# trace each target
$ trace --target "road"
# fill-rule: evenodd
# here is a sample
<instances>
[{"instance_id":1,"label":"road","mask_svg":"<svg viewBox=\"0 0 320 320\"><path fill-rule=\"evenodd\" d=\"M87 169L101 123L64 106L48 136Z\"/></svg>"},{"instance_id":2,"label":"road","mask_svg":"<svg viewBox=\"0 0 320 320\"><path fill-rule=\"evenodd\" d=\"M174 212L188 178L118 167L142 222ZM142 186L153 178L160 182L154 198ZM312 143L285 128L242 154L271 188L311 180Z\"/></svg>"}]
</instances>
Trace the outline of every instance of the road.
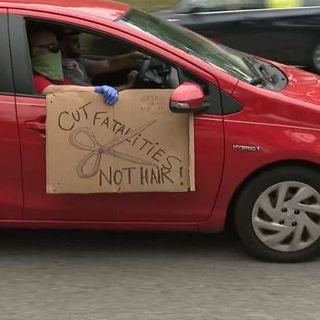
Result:
<instances>
[{"instance_id":1,"label":"road","mask_svg":"<svg viewBox=\"0 0 320 320\"><path fill-rule=\"evenodd\" d=\"M282 264L262 263L247 256L235 239L229 235L209 235L153 233L113 233L80 231L36 231L2 230L0 236L0 319L38 320L159 320L236 320L240 319L251 320L296 320L320 320L320 257L312 262L288 265Z\"/></svg>"}]
</instances>

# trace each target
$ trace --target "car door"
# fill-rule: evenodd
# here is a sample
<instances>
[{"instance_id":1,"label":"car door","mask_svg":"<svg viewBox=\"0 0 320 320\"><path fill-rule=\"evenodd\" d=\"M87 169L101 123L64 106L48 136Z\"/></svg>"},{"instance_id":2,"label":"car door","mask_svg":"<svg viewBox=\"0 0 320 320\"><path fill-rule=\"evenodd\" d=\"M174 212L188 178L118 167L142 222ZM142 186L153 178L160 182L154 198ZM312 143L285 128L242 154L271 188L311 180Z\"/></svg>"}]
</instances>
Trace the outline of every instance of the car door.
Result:
<instances>
[{"instance_id":1,"label":"car door","mask_svg":"<svg viewBox=\"0 0 320 320\"><path fill-rule=\"evenodd\" d=\"M22 194L21 173L21 160L19 134L17 123L15 101L13 81L10 52L8 33L8 19L7 10L0 8L0 43L1 47L0 54L0 67L1 71L0 84L0 144L1 148L0 167L0 220L16 220L21 218L23 202Z\"/></svg>"},{"instance_id":2,"label":"car door","mask_svg":"<svg viewBox=\"0 0 320 320\"><path fill-rule=\"evenodd\" d=\"M54 195L46 194L45 189L46 182L45 175L46 170L45 161L45 97L35 95L32 86L32 72L27 42L24 17L16 14L10 17L12 50L14 54L14 64L19 61L25 67L15 68L20 77L15 77L21 82L16 84L19 88L20 93L17 99L17 110L21 135L25 201L24 216L28 219L59 221L80 221L159 222L190 222L203 220L210 215L218 192L223 166L224 148L223 125L219 89L214 86L211 99L215 111L195 116L196 191L183 193L134 193L112 194ZM110 28L109 33L116 32ZM56 20L61 19L57 15Z\"/></svg>"}]
</instances>

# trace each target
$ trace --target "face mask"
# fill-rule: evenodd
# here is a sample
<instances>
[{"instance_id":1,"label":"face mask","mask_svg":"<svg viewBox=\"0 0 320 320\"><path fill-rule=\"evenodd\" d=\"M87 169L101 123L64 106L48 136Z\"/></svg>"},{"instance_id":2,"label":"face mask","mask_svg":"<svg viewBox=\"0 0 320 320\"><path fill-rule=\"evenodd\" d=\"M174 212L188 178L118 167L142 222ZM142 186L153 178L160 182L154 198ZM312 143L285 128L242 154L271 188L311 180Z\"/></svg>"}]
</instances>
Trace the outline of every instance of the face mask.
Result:
<instances>
[{"instance_id":1,"label":"face mask","mask_svg":"<svg viewBox=\"0 0 320 320\"><path fill-rule=\"evenodd\" d=\"M62 65L62 61L61 52L55 53L51 53L51 52L32 59L32 66L34 71L40 74L53 81L62 81L64 78Z\"/></svg>"}]
</instances>

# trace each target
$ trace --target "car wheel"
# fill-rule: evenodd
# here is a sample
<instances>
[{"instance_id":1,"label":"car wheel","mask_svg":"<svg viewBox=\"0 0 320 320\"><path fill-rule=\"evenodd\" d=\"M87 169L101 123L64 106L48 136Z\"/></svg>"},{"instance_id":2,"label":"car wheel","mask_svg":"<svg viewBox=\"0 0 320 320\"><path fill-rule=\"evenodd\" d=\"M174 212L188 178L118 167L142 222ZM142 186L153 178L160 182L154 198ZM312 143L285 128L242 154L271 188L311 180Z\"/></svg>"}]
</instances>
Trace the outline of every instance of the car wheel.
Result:
<instances>
[{"instance_id":1,"label":"car wheel","mask_svg":"<svg viewBox=\"0 0 320 320\"><path fill-rule=\"evenodd\" d=\"M240 238L250 253L263 260L279 262L296 262L308 260L317 254L320 243L320 173L314 170L302 167L282 167L264 172L248 183L241 193L235 206L235 220L236 228Z\"/></svg>"},{"instance_id":2,"label":"car wheel","mask_svg":"<svg viewBox=\"0 0 320 320\"><path fill-rule=\"evenodd\" d=\"M314 48L312 55L312 68L314 72L319 73L320 73L320 44L317 44Z\"/></svg>"}]
</instances>

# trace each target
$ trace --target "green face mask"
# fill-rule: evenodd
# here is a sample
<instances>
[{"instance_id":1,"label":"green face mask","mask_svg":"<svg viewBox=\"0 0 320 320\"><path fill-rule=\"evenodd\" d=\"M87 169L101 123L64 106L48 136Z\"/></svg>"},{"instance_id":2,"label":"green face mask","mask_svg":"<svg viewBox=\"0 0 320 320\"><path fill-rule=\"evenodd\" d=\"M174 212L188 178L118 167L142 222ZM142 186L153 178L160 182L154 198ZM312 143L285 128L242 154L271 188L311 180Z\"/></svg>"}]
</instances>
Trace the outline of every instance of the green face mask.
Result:
<instances>
[{"instance_id":1,"label":"green face mask","mask_svg":"<svg viewBox=\"0 0 320 320\"><path fill-rule=\"evenodd\" d=\"M62 63L62 59L61 52L57 52L59 53L47 53L38 57L32 59L32 66L34 71L40 74L53 81L61 81L64 79Z\"/></svg>"}]
</instances>

